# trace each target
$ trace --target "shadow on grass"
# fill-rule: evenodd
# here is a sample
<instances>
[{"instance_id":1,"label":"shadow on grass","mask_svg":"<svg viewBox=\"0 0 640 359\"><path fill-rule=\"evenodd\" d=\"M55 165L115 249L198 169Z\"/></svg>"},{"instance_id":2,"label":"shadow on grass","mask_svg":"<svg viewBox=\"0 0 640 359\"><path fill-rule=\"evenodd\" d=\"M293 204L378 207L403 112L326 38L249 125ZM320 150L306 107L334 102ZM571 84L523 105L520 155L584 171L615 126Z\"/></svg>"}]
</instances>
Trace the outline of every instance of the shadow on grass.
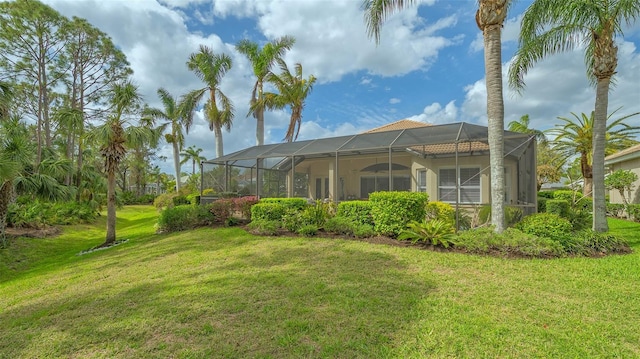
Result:
<instances>
[{"instance_id":1,"label":"shadow on grass","mask_svg":"<svg viewBox=\"0 0 640 359\"><path fill-rule=\"evenodd\" d=\"M286 240L241 241L232 247L227 240L218 248L181 251L168 250L177 258L169 259L161 249L144 263L137 262L138 255L130 257L137 263L127 263L126 257L108 259L118 262L120 268L97 269L74 283L69 277L48 282L41 290L44 295L5 308L0 323L5 332L0 339L0 351L9 357L70 356L125 357L385 357L417 318L418 303L434 289L434 283L407 273L407 267L392 255L370 250L367 246L345 245L341 242ZM60 290L58 281L65 282L66 286Z\"/></svg>"}]
</instances>

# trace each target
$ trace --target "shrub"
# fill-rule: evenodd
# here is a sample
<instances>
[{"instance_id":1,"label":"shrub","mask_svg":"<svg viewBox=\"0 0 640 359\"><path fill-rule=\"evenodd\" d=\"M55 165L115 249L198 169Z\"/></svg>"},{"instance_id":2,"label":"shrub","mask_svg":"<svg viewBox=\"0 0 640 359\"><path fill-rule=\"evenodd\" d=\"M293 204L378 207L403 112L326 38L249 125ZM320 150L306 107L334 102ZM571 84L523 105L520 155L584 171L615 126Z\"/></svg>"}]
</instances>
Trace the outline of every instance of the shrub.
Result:
<instances>
[{"instance_id":1,"label":"shrub","mask_svg":"<svg viewBox=\"0 0 640 359\"><path fill-rule=\"evenodd\" d=\"M539 198L553 199L554 197L554 192L556 191L539 191L537 195L538 199Z\"/></svg>"},{"instance_id":2,"label":"shrub","mask_svg":"<svg viewBox=\"0 0 640 359\"><path fill-rule=\"evenodd\" d=\"M98 217L98 212L90 202L57 202L55 203L33 200L27 197L21 197L17 202L10 205L7 211L7 225L11 227L41 228L50 225L64 225L93 222Z\"/></svg>"},{"instance_id":3,"label":"shrub","mask_svg":"<svg viewBox=\"0 0 640 359\"><path fill-rule=\"evenodd\" d=\"M234 204L234 209L239 212L240 212L243 217L248 220L251 220L251 207L259 202L256 196L245 196L243 197L231 199Z\"/></svg>"},{"instance_id":4,"label":"shrub","mask_svg":"<svg viewBox=\"0 0 640 359\"><path fill-rule=\"evenodd\" d=\"M526 217L519 223L515 227L525 233L547 238L557 241L561 244L564 245L569 237L571 236L572 226L568 220L552 213L538 213Z\"/></svg>"},{"instance_id":5,"label":"shrub","mask_svg":"<svg viewBox=\"0 0 640 359\"><path fill-rule=\"evenodd\" d=\"M546 213L552 213L565 218L568 216L569 208L569 201L562 199L555 199L551 200L547 200L546 205Z\"/></svg>"},{"instance_id":6,"label":"shrub","mask_svg":"<svg viewBox=\"0 0 640 359\"><path fill-rule=\"evenodd\" d=\"M373 226L369 224L356 224L354 227L354 236L358 238L367 238L372 237L375 235L375 231Z\"/></svg>"},{"instance_id":7,"label":"shrub","mask_svg":"<svg viewBox=\"0 0 640 359\"><path fill-rule=\"evenodd\" d=\"M350 235L354 234L354 227L359 224L353 222L348 218L340 216L335 216L335 217L328 219L324 225L324 229L326 232L343 235Z\"/></svg>"},{"instance_id":8,"label":"shrub","mask_svg":"<svg viewBox=\"0 0 640 359\"><path fill-rule=\"evenodd\" d=\"M304 225L298 229L297 233L306 237L311 237L316 235L318 231L318 227L314 224L308 224Z\"/></svg>"},{"instance_id":9,"label":"shrub","mask_svg":"<svg viewBox=\"0 0 640 359\"><path fill-rule=\"evenodd\" d=\"M251 215L252 221L255 220L263 221L261 220L272 221L280 221L285 213L287 208L286 206L280 203L264 203L260 202L251 206Z\"/></svg>"},{"instance_id":10,"label":"shrub","mask_svg":"<svg viewBox=\"0 0 640 359\"><path fill-rule=\"evenodd\" d=\"M457 209L458 230L466 230L471 229L472 225L472 218L466 210L462 209ZM454 226L455 224L455 220L456 216L454 212Z\"/></svg>"},{"instance_id":11,"label":"shrub","mask_svg":"<svg viewBox=\"0 0 640 359\"><path fill-rule=\"evenodd\" d=\"M538 213L542 213L546 212L546 203L548 200L548 198L544 197L538 197L537 200L537 211Z\"/></svg>"},{"instance_id":12,"label":"shrub","mask_svg":"<svg viewBox=\"0 0 640 359\"><path fill-rule=\"evenodd\" d=\"M564 250L561 244L550 239L524 233L517 229L513 228L507 228L503 233L499 234L494 231L492 227L485 227L459 232L453 240L456 248L464 250L468 252L481 254L498 253L504 256L547 257L558 257L564 255Z\"/></svg>"},{"instance_id":13,"label":"shrub","mask_svg":"<svg viewBox=\"0 0 640 359\"><path fill-rule=\"evenodd\" d=\"M592 215L590 211L582 209L569 209L566 218L568 219L572 226L573 231L579 231L583 229L590 228L592 224Z\"/></svg>"},{"instance_id":14,"label":"shrub","mask_svg":"<svg viewBox=\"0 0 640 359\"><path fill-rule=\"evenodd\" d=\"M191 203L187 197L188 196L181 195L179 195L172 198L173 204L175 206L191 204Z\"/></svg>"},{"instance_id":15,"label":"shrub","mask_svg":"<svg viewBox=\"0 0 640 359\"><path fill-rule=\"evenodd\" d=\"M553 198L555 199L566 200L570 204L572 208L581 209L591 210L592 206L592 199L588 197L583 196L581 192L569 190L557 190L553 192Z\"/></svg>"},{"instance_id":16,"label":"shrub","mask_svg":"<svg viewBox=\"0 0 640 359\"><path fill-rule=\"evenodd\" d=\"M283 228L290 232L296 233L299 228L306 224L303 219L301 212L295 209L287 208L286 211L281 220Z\"/></svg>"},{"instance_id":17,"label":"shrub","mask_svg":"<svg viewBox=\"0 0 640 359\"><path fill-rule=\"evenodd\" d=\"M450 221L436 219L434 220L423 220L422 222L412 221L407 225L408 229L403 230L398 237L399 240L409 240L413 243L422 242L429 242L434 245L441 245L446 248L448 248L454 235L454 229Z\"/></svg>"},{"instance_id":18,"label":"shrub","mask_svg":"<svg viewBox=\"0 0 640 359\"><path fill-rule=\"evenodd\" d=\"M448 203L437 201L429 202L426 207L426 218L429 220L433 220L437 219L441 220L455 223L455 211L453 207Z\"/></svg>"},{"instance_id":19,"label":"shrub","mask_svg":"<svg viewBox=\"0 0 640 359\"><path fill-rule=\"evenodd\" d=\"M156 197L153 203L156 208L156 209L161 210L168 207L173 207L173 198L177 196L177 194L175 193L165 193Z\"/></svg>"},{"instance_id":20,"label":"shrub","mask_svg":"<svg viewBox=\"0 0 640 359\"><path fill-rule=\"evenodd\" d=\"M278 230L280 227L280 222L273 220L263 220L265 219L258 220L254 219L248 226L249 232L256 235L269 235L273 236L278 234Z\"/></svg>"},{"instance_id":21,"label":"shrub","mask_svg":"<svg viewBox=\"0 0 640 359\"><path fill-rule=\"evenodd\" d=\"M625 210L625 206L624 204L612 203L607 203L606 206L606 210L607 216L622 218L624 215Z\"/></svg>"},{"instance_id":22,"label":"shrub","mask_svg":"<svg viewBox=\"0 0 640 359\"><path fill-rule=\"evenodd\" d=\"M234 208L234 203L229 199L219 199L207 205L210 209L211 214L212 214L215 222L223 223L227 221L227 219L231 217L232 211Z\"/></svg>"},{"instance_id":23,"label":"shrub","mask_svg":"<svg viewBox=\"0 0 640 359\"><path fill-rule=\"evenodd\" d=\"M370 194L369 198L372 203L372 207L371 211L374 224L375 231L380 234L395 237L406 227L406 224L412 221L421 221L425 218L426 206L428 199L427 193L413 192L375 192Z\"/></svg>"},{"instance_id":24,"label":"shrub","mask_svg":"<svg viewBox=\"0 0 640 359\"><path fill-rule=\"evenodd\" d=\"M576 254L591 255L614 253L626 253L630 251L630 249L627 242L623 239L610 234L597 232L594 231L590 230L579 231L572 239L573 239L572 253Z\"/></svg>"},{"instance_id":25,"label":"shrub","mask_svg":"<svg viewBox=\"0 0 640 359\"><path fill-rule=\"evenodd\" d=\"M637 222L640 222L640 204L629 204L627 208L630 220L631 219L632 219Z\"/></svg>"},{"instance_id":26,"label":"shrub","mask_svg":"<svg viewBox=\"0 0 640 359\"><path fill-rule=\"evenodd\" d=\"M328 218L332 217L331 204L329 203L324 203L318 200L314 205L310 205L306 207L302 213L302 217L306 224L312 224L319 228L322 228Z\"/></svg>"},{"instance_id":27,"label":"shrub","mask_svg":"<svg viewBox=\"0 0 640 359\"><path fill-rule=\"evenodd\" d=\"M372 208L372 202L359 200L355 200L353 201L348 201L342 202L338 204L337 211L336 215L342 217L347 218L354 223L361 224L366 224L373 225L373 221L371 212Z\"/></svg>"},{"instance_id":28,"label":"shrub","mask_svg":"<svg viewBox=\"0 0 640 359\"><path fill-rule=\"evenodd\" d=\"M274 204L272 203L280 204L284 206L289 208L293 208L298 210L302 210L308 205L307 199L303 198L262 198L258 203L267 203Z\"/></svg>"},{"instance_id":29,"label":"shrub","mask_svg":"<svg viewBox=\"0 0 640 359\"><path fill-rule=\"evenodd\" d=\"M158 219L158 230L164 232L171 232L185 230L191 228L190 223L193 216L193 207L188 205L183 205L170 208L167 208L162 211Z\"/></svg>"},{"instance_id":30,"label":"shrub","mask_svg":"<svg viewBox=\"0 0 640 359\"><path fill-rule=\"evenodd\" d=\"M505 225L510 227L521 221L523 216L523 212L521 208L512 206L504 206ZM491 218L491 205L485 205L481 207L478 216L480 224L485 224L489 222Z\"/></svg>"}]
</instances>

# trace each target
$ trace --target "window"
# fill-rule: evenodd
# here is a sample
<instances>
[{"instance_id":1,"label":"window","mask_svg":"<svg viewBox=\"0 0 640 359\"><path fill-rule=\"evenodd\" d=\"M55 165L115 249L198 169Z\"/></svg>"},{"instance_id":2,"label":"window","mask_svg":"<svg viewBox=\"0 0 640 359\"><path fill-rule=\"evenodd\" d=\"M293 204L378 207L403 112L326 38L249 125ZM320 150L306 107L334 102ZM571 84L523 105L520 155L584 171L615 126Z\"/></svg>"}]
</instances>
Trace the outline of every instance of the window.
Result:
<instances>
[{"instance_id":1,"label":"window","mask_svg":"<svg viewBox=\"0 0 640 359\"><path fill-rule=\"evenodd\" d=\"M389 175L381 175L379 176L361 176L360 189L361 190L360 197L363 198L368 198L370 193L378 191L389 191ZM411 191L411 182L410 175L393 175L393 191Z\"/></svg>"},{"instance_id":2,"label":"window","mask_svg":"<svg viewBox=\"0 0 640 359\"><path fill-rule=\"evenodd\" d=\"M480 203L481 200L480 195L480 168L459 168L459 180L460 192L459 203ZM456 169L454 168L439 169L438 191L439 193L439 200L445 202L456 202Z\"/></svg>"},{"instance_id":3,"label":"window","mask_svg":"<svg viewBox=\"0 0 640 359\"><path fill-rule=\"evenodd\" d=\"M427 170L425 169L421 169L417 171L417 192L426 192L426 180Z\"/></svg>"}]
</instances>

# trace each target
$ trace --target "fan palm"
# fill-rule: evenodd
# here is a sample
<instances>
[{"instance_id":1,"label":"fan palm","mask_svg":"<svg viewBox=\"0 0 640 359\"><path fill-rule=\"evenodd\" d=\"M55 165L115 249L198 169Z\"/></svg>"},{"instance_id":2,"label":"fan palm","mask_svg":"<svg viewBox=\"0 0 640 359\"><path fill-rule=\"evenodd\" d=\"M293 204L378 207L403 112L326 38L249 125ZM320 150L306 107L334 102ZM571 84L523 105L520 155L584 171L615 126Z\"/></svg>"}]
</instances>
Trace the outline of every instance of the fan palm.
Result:
<instances>
[{"instance_id":1,"label":"fan palm","mask_svg":"<svg viewBox=\"0 0 640 359\"><path fill-rule=\"evenodd\" d=\"M257 122L256 127L256 145L264 145L264 93L263 86L267 76L271 72L271 68L277 60L282 58L286 50L288 50L293 46L295 39L289 36L285 36L266 44L260 49L257 43L245 39L240 41L236 46L237 51L245 55L251 63L256 80L252 92L250 103L251 110L249 114L253 115Z\"/></svg>"},{"instance_id":2,"label":"fan palm","mask_svg":"<svg viewBox=\"0 0 640 359\"><path fill-rule=\"evenodd\" d=\"M547 141L546 135L543 131L535 129L529 127L530 125L530 118L528 114L524 114L520 119L515 121L511 121L508 125L508 130L510 131L522 133L531 135L535 137L539 144L545 144Z\"/></svg>"},{"instance_id":3,"label":"fan palm","mask_svg":"<svg viewBox=\"0 0 640 359\"><path fill-rule=\"evenodd\" d=\"M153 131L147 126L134 126L129 123L129 117L135 113L139 107L141 99L136 86L128 81L113 84L110 93L110 100L111 108L109 116L104 123L95 128L89 137L93 141L101 144L100 151L105 161L104 164L107 177L107 231L104 246L115 244L116 232L116 175L119 165L125 157L129 147L150 141L154 136Z\"/></svg>"},{"instance_id":4,"label":"fan palm","mask_svg":"<svg viewBox=\"0 0 640 359\"><path fill-rule=\"evenodd\" d=\"M306 98L311 92L316 79L312 74L308 79L303 78L302 70L302 66L299 62L295 66L295 74L291 73L284 60L278 58L277 62L281 70L279 75L271 73L267 76L267 81L271 82L279 92L275 93L268 92L264 94L264 104L256 103L256 106L264 106L270 109L281 109L289 105L291 111L290 122L285 136L284 141L291 142L297 139L301 125L302 115Z\"/></svg>"},{"instance_id":5,"label":"fan palm","mask_svg":"<svg viewBox=\"0 0 640 359\"><path fill-rule=\"evenodd\" d=\"M486 88L487 94L488 137L490 153L491 175L491 220L496 232L502 232L504 228L504 202L505 198L504 157L504 107L502 81L501 40L502 27L512 0L479 0L476 15L476 23L483 33L484 43ZM385 19L394 12L400 10L406 5L415 2L412 0L365 0L363 4L365 9L365 21L369 36L374 37L377 43L380 39L380 28Z\"/></svg>"},{"instance_id":6,"label":"fan palm","mask_svg":"<svg viewBox=\"0 0 640 359\"><path fill-rule=\"evenodd\" d=\"M220 88L220 83L226 72L230 70L232 66L232 60L227 54L214 54L212 50L207 46L201 45L199 51L191 54L187 63L189 70L193 71L199 79L205 83L205 87L192 91L183 97L183 101L188 108L195 108L207 91L209 95L204 107L204 113L209 123L210 130L214 131L216 144L216 156L220 157L224 154L222 132L223 126L228 132L231 128L234 115L234 109L231 100L224 94ZM218 107L219 102L221 106L220 110Z\"/></svg>"},{"instance_id":7,"label":"fan palm","mask_svg":"<svg viewBox=\"0 0 640 359\"><path fill-rule=\"evenodd\" d=\"M195 174L196 164L199 166L202 161L207 159L199 154L203 151L203 150L194 146L189 146L185 151L180 153L183 158L180 163L183 164L189 161L193 162L192 163L192 175Z\"/></svg>"},{"instance_id":8,"label":"fan palm","mask_svg":"<svg viewBox=\"0 0 640 359\"><path fill-rule=\"evenodd\" d=\"M622 34L622 24L632 25L640 15L640 3L636 0L595 0L591 1L575 0L558 1L554 0L535 0L524 13L520 34L519 48L509 70L509 81L512 86L520 90L524 88L524 75L539 61L550 55L581 48L585 45L585 62L587 66L587 76L596 86L596 94L593 127L593 229L602 232L607 231L604 177L604 160L605 154L609 87L617 66L617 47L615 43L615 37Z\"/></svg>"},{"instance_id":9,"label":"fan palm","mask_svg":"<svg viewBox=\"0 0 640 359\"><path fill-rule=\"evenodd\" d=\"M565 161L576 154L580 155L580 167L583 180L583 194L591 197L593 184L593 142L595 117L593 112L589 115L583 113L579 115L572 113L574 119L562 117L558 117L563 123L548 131L556 136L553 146L554 150L558 151L563 157ZM640 113L634 113L629 115L623 116L609 123L606 128L606 145L605 154L612 154L624 148L628 147L629 141L633 139L636 134L640 133L640 127L627 125L624 121L629 118ZM608 116L609 120L618 110L616 110Z\"/></svg>"},{"instance_id":10,"label":"fan palm","mask_svg":"<svg viewBox=\"0 0 640 359\"><path fill-rule=\"evenodd\" d=\"M166 142L172 144L173 153L174 169L176 177L176 190L180 191L181 186L180 177L180 152L183 148L184 142L184 135L182 130L184 126L187 135L193 121L194 102L185 101L184 96L180 102L176 101L166 89L162 88L158 88L157 93L163 105L163 109L153 108L145 108L143 114L150 117L155 120L167 121L161 125L161 131L164 132L165 127L170 126L170 133L165 135Z\"/></svg>"}]
</instances>

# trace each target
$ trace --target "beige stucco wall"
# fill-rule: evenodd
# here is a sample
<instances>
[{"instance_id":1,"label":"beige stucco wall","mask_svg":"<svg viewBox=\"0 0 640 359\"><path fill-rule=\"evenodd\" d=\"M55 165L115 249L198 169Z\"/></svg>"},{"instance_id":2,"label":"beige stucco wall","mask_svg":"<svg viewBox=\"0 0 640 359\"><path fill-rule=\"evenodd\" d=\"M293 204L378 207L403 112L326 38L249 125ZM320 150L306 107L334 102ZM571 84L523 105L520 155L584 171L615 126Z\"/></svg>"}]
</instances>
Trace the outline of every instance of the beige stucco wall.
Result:
<instances>
[{"instance_id":1,"label":"beige stucco wall","mask_svg":"<svg viewBox=\"0 0 640 359\"><path fill-rule=\"evenodd\" d=\"M338 193L333 193L333 183L335 176L335 157L329 157L321 159L312 159L306 160L296 166L296 172L309 174L309 198L316 199L316 181L320 178L321 191L324 195L325 179L329 180L329 198L338 200L345 199L360 198L361 190L360 185L362 176L373 176L374 173L360 172L363 168L379 163L388 163L390 158L386 155L365 155L345 157L339 157L337 169L340 180L338 187ZM393 153L392 162L406 166L410 169L393 171L393 175L406 175L411 178L411 191L417 191L417 171L423 169L427 169L427 192L431 201L438 201L438 172L440 168L455 168L455 158L441 158L437 159L423 158L409 154L401 154ZM458 161L461 168L470 167L479 167L481 171L480 183L481 187L481 203L486 204L490 202L490 183L489 156L475 156L473 157L460 157ZM505 159L505 165L509 179L507 179L509 193L507 197L511 199L510 203L514 203L517 196L517 170L515 160ZM388 176L388 172L380 172L380 176Z\"/></svg>"},{"instance_id":2,"label":"beige stucco wall","mask_svg":"<svg viewBox=\"0 0 640 359\"><path fill-rule=\"evenodd\" d=\"M613 164L609 166L611 172L618 170L629 170L635 173L640 178L640 162L640 158L630 160ZM640 203L640 179L633 184L635 185L630 197L627 193L627 197L630 201L630 203L634 203L636 204ZM623 200L618 190L610 190L609 193L611 203L623 203Z\"/></svg>"}]
</instances>

